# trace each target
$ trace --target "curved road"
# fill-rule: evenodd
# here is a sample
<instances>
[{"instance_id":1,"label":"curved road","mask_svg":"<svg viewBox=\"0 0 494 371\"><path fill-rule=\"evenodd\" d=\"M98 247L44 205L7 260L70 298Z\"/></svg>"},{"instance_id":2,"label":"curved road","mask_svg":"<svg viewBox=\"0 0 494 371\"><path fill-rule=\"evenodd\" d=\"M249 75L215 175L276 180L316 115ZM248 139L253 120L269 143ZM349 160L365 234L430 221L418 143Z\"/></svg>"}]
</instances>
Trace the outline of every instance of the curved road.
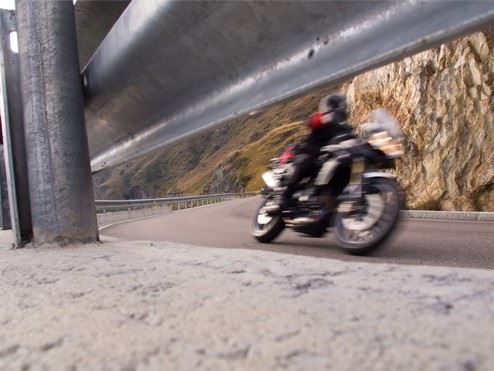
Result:
<instances>
[{"instance_id":1,"label":"curved road","mask_svg":"<svg viewBox=\"0 0 494 371\"><path fill-rule=\"evenodd\" d=\"M273 244L260 244L249 235L250 221L260 199L256 197L226 202L219 204L173 212L160 216L118 224L104 228L100 233L104 235L133 240L150 240L169 241L204 246L228 248L256 249L333 259L402 264L440 265L447 266L472 267L490 269L494 268L494 223L484 222L416 220L408 219L403 220L395 235L380 249L371 256L361 257L348 256L341 252L330 234L323 238L312 238L302 237L290 230L284 231Z\"/></svg>"}]
</instances>

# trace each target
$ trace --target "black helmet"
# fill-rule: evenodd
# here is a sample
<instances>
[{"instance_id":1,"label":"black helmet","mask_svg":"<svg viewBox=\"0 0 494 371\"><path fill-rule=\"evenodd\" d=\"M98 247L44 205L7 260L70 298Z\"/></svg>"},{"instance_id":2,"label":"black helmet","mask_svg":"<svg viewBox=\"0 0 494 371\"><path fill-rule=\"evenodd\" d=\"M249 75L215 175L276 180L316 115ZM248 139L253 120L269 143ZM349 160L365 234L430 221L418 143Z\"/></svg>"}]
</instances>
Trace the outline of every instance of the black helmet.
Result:
<instances>
[{"instance_id":1,"label":"black helmet","mask_svg":"<svg viewBox=\"0 0 494 371\"><path fill-rule=\"evenodd\" d=\"M327 97L326 101L326 105L328 109L328 111L346 111L347 108L346 97L340 94L332 94Z\"/></svg>"}]
</instances>

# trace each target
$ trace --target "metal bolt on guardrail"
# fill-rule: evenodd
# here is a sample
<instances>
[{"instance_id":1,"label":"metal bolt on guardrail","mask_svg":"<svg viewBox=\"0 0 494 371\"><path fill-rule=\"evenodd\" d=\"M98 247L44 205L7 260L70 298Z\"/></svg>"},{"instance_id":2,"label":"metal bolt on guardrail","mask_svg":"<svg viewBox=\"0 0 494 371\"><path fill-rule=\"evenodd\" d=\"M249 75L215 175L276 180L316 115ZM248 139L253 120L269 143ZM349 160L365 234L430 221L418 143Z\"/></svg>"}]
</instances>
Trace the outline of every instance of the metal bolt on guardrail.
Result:
<instances>
[{"instance_id":1,"label":"metal bolt on guardrail","mask_svg":"<svg viewBox=\"0 0 494 371\"><path fill-rule=\"evenodd\" d=\"M230 200L249 197L257 195L256 191L246 193L231 193L215 194L191 196L162 198L125 200L96 200L96 208L98 213L103 213L127 210L128 211L149 208L155 208L168 207L174 210L178 210L217 203Z\"/></svg>"}]
</instances>

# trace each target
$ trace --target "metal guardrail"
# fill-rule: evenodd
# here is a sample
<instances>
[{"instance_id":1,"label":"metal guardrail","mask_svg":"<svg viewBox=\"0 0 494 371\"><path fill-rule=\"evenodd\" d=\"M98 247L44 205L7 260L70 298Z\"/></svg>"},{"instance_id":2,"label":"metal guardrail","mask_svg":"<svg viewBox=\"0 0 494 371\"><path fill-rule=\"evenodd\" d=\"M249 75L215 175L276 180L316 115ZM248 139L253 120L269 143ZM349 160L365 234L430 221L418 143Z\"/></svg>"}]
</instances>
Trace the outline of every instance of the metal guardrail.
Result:
<instances>
[{"instance_id":1,"label":"metal guardrail","mask_svg":"<svg viewBox=\"0 0 494 371\"><path fill-rule=\"evenodd\" d=\"M494 21L494 2L446 0L354 1L229 1L133 0L105 38L84 70L86 120L93 172L122 163L161 147L220 124L240 115L253 114L271 105L323 86L331 86L362 72L402 58L490 24Z\"/></svg>"},{"instance_id":2,"label":"metal guardrail","mask_svg":"<svg viewBox=\"0 0 494 371\"><path fill-rule=\"evenodd\" d=\"M97 213L102 213L118 211L127 211L148 208L168 206L176 210L206 205L240 198L244 198L258 195L258 192L249 192L245 193L228 193L204 195L161 198L125 200L96 200ZM494 212L449 211L410 210L402 210L401 214L403 218L422 219L453 220L484 221L494 221Z\"/></svg>"},{"instance_id":3,"label":"metal guardrail","mask_svg":"<svg viewBox=\"0 0 494 371\"><path fill-rule=\"evenodd\" d=\"M124 200L96 200L96 208L98 213L102 213L119 211L168 206L176 210L206 205L241 198L251 197L258 193L253 192L246 193L227 193L203 195L165 198L144 199Z\"/></svg>"},{"instance_id":4,"label":"metal guardrail","mask_svg":"<svg viewBox=\"0 0 494 371\"><path fill-rule=\"evenodd\" d=\"M402 210L401 214L403 218L420 219L436 220L459 221L471 221L490 222L494 222L494 212L461 211L442 211L420 210Z\"/></svg>"}]
</instances>

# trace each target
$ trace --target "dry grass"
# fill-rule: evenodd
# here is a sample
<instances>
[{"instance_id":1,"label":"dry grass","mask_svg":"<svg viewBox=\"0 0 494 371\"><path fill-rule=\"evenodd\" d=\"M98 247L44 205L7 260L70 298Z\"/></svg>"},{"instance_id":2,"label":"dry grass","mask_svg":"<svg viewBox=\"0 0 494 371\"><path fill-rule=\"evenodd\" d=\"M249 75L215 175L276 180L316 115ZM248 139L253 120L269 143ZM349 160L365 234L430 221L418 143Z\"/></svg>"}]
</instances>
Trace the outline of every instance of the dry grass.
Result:
<instances>
[{"instance_id":1,"label":"dry grass","mask_svg":"<svg viewBox=\"0 0 494 371\"><path fill-rule=\"evenodd\" d=\"M155 152L124 165L95 176L96 198L123 198L158 197L163 196L168 192L181 192L189 194L198 194L207 192L217 169L221 168L238 181L244 190L258 190L261 186L260 174L268 168L270 158L274 157L289 143L298 141L304 133L303 126L295 123L317 109L320 98L328 93L328 88L272 107L254 116L242 118L185 141Z\"/></svg>"}]
</instances>

